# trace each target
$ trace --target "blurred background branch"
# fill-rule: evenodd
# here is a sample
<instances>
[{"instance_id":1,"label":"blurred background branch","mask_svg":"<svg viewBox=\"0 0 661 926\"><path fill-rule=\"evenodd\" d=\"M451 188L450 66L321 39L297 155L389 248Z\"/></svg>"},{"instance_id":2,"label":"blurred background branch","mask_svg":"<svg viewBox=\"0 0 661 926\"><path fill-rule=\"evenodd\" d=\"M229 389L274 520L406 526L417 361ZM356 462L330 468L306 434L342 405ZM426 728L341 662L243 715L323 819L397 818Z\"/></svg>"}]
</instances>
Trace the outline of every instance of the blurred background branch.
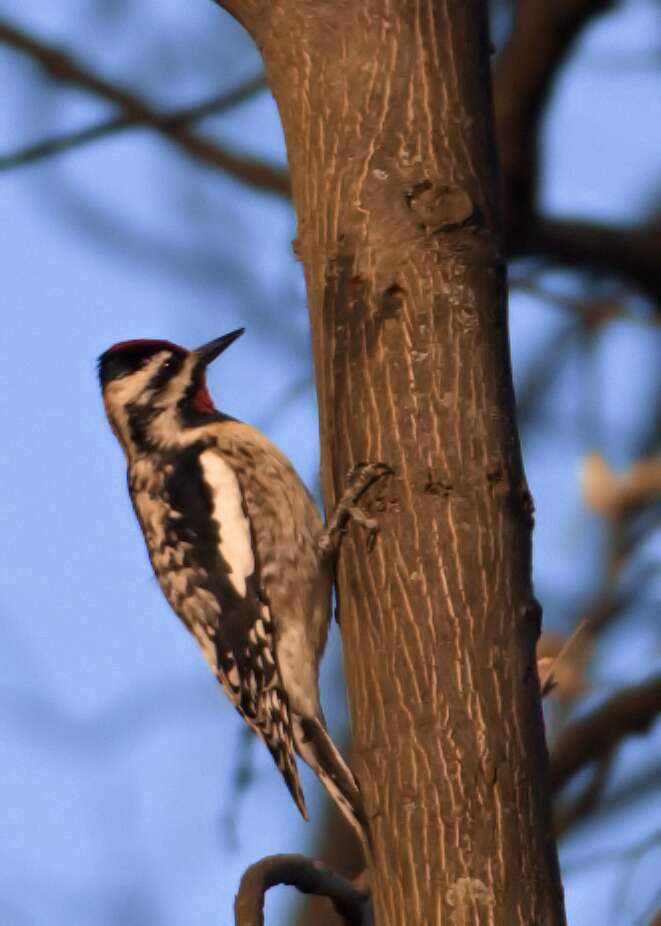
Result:
<instances>
[{"instance_id":1,"label":"blurred background branch","mask_svg":"<svg viewBox=\"0 0 661 926\"><path fill-rule=\"evenodd\" d=\"M0 170L6 170L31 163L100 139L122 130L142 125L152 125L157 122L164 132L187 126L204 117L219 114L247 100L255 93L267 87L264 74L260 74L231 91L214 96L197 105L180 109L168 114L151 113L151 121L144 121L134 113L100 121L89 127L67 135L46 139L36 144L27 146L11 154L0 157Z\"/></svg>"},{"instance_id":2,"label":"blurred background branch","mask_svg":"<svg viewBox=\"0 0 661 926\"><path fill-rule=\"evenodd\" d=\"M609 756L626 736L645 734L661 711L661 675L637 686L623 689L598 709L568 725L556 741L552 756L552 785L555 790L560 790L568 780L587 764L598 762Z\"/></svg>"},{"instance_id":3,"label":"blurred background branch","mask_svg":"<svg viewBox=\"0 0 661 926\"><path fill-rule=\"evenodd\" d=\"M114 104L123 111L124 127L142 125L155 131L194 158L205 164L222 170L255 187L284 195L288 194L288 180L283 172L248 157L238 157L194 132L188 127L190 122L209 112L209 101L194 107L192 116L188 113L158 114L134 93L127 91L97 75L90 69L79 64L68 54L0 20L0 42L28 56L43 68L52 80L77 86ZM241 102L262 87L253 80L248 91L244 87L227 95L221 110ZM62 137L55 147L51 141L49 149L41 155L54 154L75 146L76 142L69 144ZM0 170L21 164L21 154L10 154L0 161ZM34 160L34 150L32 155L24 153L23 160ZM42 147L49 147L49 142L41 142ZM91 129L85 140L90 140Z\"/></svg>"}]
</instances>

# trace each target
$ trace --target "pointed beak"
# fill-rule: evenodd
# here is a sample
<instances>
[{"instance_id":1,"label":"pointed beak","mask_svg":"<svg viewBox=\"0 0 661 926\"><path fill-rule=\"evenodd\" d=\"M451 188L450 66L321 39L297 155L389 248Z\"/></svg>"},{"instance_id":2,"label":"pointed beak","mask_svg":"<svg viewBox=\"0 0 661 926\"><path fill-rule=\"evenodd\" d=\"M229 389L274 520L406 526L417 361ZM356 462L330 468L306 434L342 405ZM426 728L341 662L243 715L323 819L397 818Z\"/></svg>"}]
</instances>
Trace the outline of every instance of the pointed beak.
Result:
<instances>
[{"instance_id":1,"label":"pointed beak","mask_svg":"<svg viewBox=\"0 0 661 926\"><path fill-rule=\"evenodd\" d=\"M197 359L196 366L200 369L204 369L244 333L245 328L240 328L211 341L195 350L193 352Z\"/></svg>"}]
</instances>

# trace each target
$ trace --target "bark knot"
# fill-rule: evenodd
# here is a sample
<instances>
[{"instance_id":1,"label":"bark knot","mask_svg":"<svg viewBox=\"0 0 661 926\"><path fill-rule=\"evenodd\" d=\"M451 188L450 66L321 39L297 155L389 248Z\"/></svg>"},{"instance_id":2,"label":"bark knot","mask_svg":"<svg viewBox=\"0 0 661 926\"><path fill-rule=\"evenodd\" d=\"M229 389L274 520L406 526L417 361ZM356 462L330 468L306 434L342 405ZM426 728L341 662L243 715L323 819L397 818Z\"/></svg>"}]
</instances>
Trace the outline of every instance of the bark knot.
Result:
<instances>
[{"instance_id":1,"label":"bark knot","mask_svg":"<svg viewBox=\"0 0 661 926\"><path fill-rule=\"evenodd\" d=\"M448 231L461 227L474 215L475 207L472 199L465 189L426 180L416 184L405 193L406 204L418 221L419 227L436 231Z\"/></svg>"},{"instance_id":2,"label":"bark knot","mask_svg":"<svg viewBox=\"0 0 661 926\"><path fill-rule=\"evenodd\" d=\"M393 284L384 291L381 304L381 310L380 314L383 319L399 317L404 306L404 291L398 284Z\"/></svg>"},{"instance_id":3,"label":"bark knot","mask_svg":"<svg viewBox=\"0 0 661 926\"><path fill-rule=\"evenodd\" d=\"M495 493L497 492L499 487L502 488L506 481L506 476L505 469L500 461L491 464L488 468L486 474L487 483ZM505 491L507 491L507 487L505 487Z\"/></svg>"}]
</instances>

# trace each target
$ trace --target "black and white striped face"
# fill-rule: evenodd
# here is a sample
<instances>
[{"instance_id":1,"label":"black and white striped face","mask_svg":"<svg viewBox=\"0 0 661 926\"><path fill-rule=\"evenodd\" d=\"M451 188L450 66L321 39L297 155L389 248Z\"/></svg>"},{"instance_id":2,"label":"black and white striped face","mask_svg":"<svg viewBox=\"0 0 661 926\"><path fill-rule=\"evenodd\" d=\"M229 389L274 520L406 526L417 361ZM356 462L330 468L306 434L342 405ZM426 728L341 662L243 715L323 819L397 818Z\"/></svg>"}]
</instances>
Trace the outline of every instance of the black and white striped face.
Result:
<instances>
[{"instance_id":1,"label":"black and white striped face","mask_svg":"<svg viewBox=\"0 0 661 926\"><path fill-rule=\"evenodd\" d=\"M217 413L207 390L205 372L207 365L244 332L240 329L213 341L194 351L189 351L170 342L157 340L138 340L118 343L103 353L99 359L99 375L107 414L112 427L127 454L142 449L171 446L178 443L183 429L193 424L199 424Z\"/></svg>"}]
</instances>

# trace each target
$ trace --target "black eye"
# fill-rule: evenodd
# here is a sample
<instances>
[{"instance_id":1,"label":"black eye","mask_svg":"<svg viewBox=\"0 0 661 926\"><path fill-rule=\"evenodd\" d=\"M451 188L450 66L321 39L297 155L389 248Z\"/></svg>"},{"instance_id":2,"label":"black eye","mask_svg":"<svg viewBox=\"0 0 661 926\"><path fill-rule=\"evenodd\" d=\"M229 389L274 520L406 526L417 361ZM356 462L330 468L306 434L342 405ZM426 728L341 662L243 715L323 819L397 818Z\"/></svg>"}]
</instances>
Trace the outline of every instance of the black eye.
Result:
<instances>
[{"instance_id":1,"label":"black eye","mask_svg":"<svg viewBox=\"0 0 661 926\"><path fill-rule=\"evenodd\" d=\"M176 354L164 354L159 366L157 370L150 380L149 388L153 390L158 391L165 387L176 375L181 368L181 360Z\"/></svg>"}]
</instances>

